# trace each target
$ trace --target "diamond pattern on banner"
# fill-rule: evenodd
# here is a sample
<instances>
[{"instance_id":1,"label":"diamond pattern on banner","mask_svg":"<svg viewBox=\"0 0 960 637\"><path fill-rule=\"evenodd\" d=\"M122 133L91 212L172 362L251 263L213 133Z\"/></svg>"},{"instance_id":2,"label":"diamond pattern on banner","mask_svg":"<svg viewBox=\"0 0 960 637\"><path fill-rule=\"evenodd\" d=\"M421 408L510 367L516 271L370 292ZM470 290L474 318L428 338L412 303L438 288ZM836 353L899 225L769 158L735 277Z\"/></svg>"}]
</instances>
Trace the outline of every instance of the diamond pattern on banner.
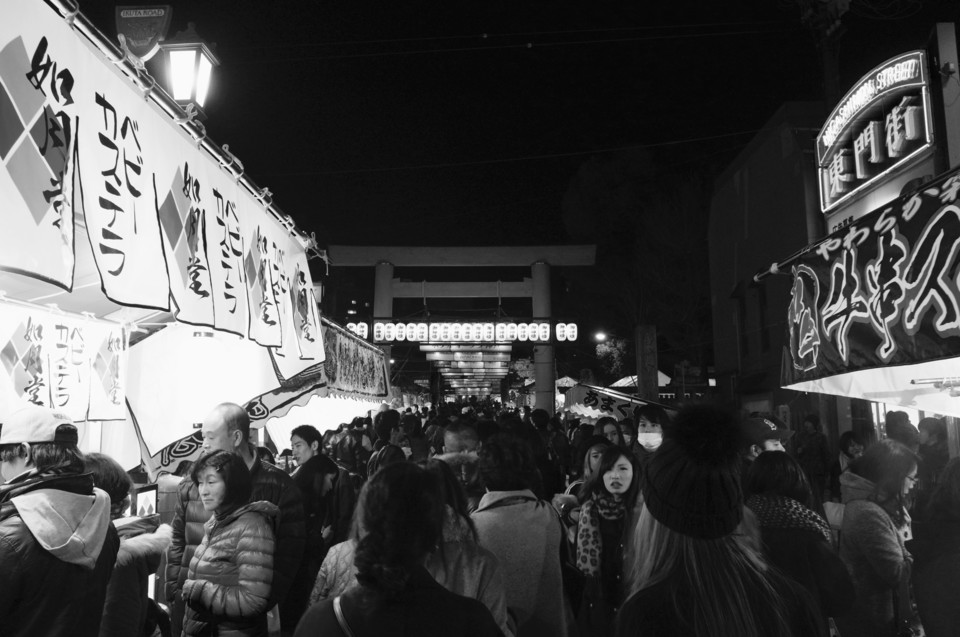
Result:
<instances>
[{"instance_id":1,"label":"diamond pattern on banner","mask_svg":"<svg viewBox=\"0 0 960 637\"><path fill-rule=\"evenodd\" d=\"M17 141L23 132L24 127L17 113L14 105L9 95L4 87L0 84L0 160L5 159L16 141Z\"/></svg>"},{"instance_id":2,"label":"diamond pattern on banner","mask_svg":"<svg viewBox=\"0 0 960 637\"><path fill-rule=\"evenodd\" d=\"M158 211L163 239L165 240L167 268L170 280L170 292L176 309L175 316L182 321L195 324L213 325L213 303L209 269L204 242L204 226L205 220L203 212L184 192L184 176L181 168L176 168L169 189L162 197L162 203ZM162 196L157 192L158 202Z\"/></svg>"},{"instance_id":3,"label":"diamond pattern on banner","mask_svg":"<svg viewBox=\"0 0 960 637\"><path fill-rule=\"evenodd\" d=\"M0 82L5 88L20 116L21 121L28 122L33 119L44 103L45 99L42 93L36 90L25 77L24 69L30 69L30 60L23 42L22 38L18 37L10 41L0 52Z\"/></svg>"},{"instance_id":4,"label":"diamond pattern on banner","mask_svg":"<svg viewBox=\"0 0 960 637\"><path fill-rule=\"evenodd\" d=\"M44 195L44 191L50 187L49 181L51 177L47 164L35 146L29 143L23 143L11 156L6 166L9 173L35 221L38 226L48 212L50 205Z\"/></svg>"}]
</instances>

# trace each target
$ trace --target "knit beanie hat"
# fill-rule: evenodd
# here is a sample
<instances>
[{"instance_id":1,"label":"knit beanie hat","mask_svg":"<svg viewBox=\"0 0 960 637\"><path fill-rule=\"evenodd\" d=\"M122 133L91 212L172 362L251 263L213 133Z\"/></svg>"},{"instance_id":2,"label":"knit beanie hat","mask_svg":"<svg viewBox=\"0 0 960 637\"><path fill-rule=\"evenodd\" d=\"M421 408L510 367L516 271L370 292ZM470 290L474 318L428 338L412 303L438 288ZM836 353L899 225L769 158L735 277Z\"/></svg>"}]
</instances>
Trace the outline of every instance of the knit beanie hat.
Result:
<instances>
[{"instance_id":1,"label":"knit beanie hat","mask_svg":"<svg viewBox=\"0 0 960 637\"><path fill-rule=\"evenodd\" d=\"M681 410L671 428L664 428L664 440L660 448L645 462L643 490L645 505L654 518L672 530L698 539L716 539L732 533L742 519L743 499L739 473L739 450L741 433L733 415L715 407L698 405Z\"/></svg>"}]
</instances>

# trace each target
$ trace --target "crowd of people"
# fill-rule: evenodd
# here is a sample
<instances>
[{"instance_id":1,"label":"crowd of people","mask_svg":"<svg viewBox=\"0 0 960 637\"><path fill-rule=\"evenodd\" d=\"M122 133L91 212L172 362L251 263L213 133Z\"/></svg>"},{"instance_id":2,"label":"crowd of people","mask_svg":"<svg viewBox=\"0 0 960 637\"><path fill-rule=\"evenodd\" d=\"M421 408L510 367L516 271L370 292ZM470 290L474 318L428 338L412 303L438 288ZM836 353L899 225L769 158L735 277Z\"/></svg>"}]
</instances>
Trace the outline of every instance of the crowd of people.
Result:
<instances>
[{"instance_id":1,"label":"crowd of people","mask_svg":"<svg viewBox=\"0 0 960 637\"><path fill-rule=\"evenodd\" d=\"M923 629L930 637L960 635L960 459L949 460L945 424L929 417L914 427L901 411L888 414L884 439L874 442L847 431L834 460L817 417L807 416L796 434L771 415L741 415L710 405L691 405L673 413L649 404L625 419L603 418L591 424L563 420L542 410L498 410L448 404L436 409L388 409L323 433L307 422L295 428L280 463L252 443L249 417L239 405L221 404L202 420L203 452L176 480L170 524L127 514L133 482L120 465L104 454L81 454L75 424L52 410L31 406L16 412L0 426L0 635L325 637L382 635L559 636L893 636ZM147 583L159 571L163 585L152 597Z\"/></svg>"}]
</instances>

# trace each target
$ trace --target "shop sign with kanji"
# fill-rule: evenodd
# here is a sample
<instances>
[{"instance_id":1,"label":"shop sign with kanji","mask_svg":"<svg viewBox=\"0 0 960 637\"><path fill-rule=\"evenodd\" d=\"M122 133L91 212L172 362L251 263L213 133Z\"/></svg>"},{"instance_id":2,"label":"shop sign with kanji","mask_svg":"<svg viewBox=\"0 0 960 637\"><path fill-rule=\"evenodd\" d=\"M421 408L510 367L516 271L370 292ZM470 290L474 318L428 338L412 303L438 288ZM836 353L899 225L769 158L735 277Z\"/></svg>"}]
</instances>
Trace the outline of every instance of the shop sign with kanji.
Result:
<instances>
[{"instance_id":1,"label":"shop sign with kanji","mask_svg":"<svg viewBox=\"0 0 960 637\"><path fill-rule=\"evenodd\" d=\"M857 194L864 192L900 170L928 155L934 141L926 54L922 51L913 51L888 60L861 78L834 109L817 138L817 152L821 209L826 214Z\"/></svg>"}]
</instances>

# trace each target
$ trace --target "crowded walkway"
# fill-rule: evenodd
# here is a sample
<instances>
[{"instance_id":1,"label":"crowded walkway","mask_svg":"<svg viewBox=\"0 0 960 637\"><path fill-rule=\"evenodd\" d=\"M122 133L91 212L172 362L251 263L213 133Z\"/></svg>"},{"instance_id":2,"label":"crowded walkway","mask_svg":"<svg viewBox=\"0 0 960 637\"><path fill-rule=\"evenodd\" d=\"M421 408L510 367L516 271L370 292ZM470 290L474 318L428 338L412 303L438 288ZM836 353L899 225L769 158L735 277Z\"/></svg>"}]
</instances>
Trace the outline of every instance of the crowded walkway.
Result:
<instances>
[{"instance_id":1,"label":"crowded walkway","mask_svg":"<svg viewBox=\"0 0 960 637\"><path fill-rule=\"evenodd\" d=\"M710 405L690 405L675 413L647 406L630 419L603 418L594 423L483 404L447 404L434 408L388 408L324 432L308 422L294 428L283 454L253 444L248 414L236 404L220 404L202 419L203 453L174 479L173 506L149 512L129 511L133 479L108 455L80 453L75 424L50 409L31 407L16 412L0 427L0 636L358 636L386 635L567 636L894 636L922 625L932 637L960 634L955 596L960 566L957 521L960 517L960 462L943 457L942 422L925 422L921 431L891 415L886 438L875 443L847 435L835 471L825 454L811 462L811 449L819 449L815 421L798 436L770 415L738 415Z\"/></svg>"}]
</instances>

